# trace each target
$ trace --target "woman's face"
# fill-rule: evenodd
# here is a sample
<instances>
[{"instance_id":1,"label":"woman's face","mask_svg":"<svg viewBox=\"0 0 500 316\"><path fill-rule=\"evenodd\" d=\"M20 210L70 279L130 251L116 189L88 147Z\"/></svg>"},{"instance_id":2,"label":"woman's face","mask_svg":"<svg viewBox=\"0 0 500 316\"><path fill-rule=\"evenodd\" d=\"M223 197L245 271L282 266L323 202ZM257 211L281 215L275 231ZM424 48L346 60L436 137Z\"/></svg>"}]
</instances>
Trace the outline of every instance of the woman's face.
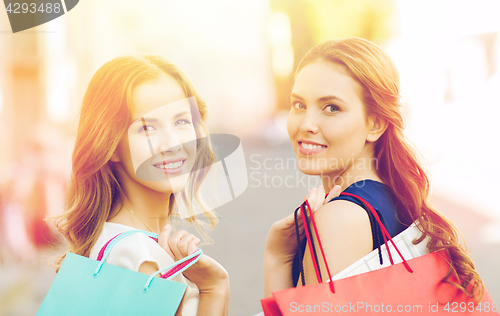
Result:
<instances>
[{"instance_id":1,"label":"woman's face","mask_svg":"<svg viewBox=\"0 0 500 316\"><path fill-rule=\"evenodd\" d=\"M166 75L157 80L149 81L139 85L133 90L131 98L131 112L133 121L117 147L114 157L119 163L122 169L120 173L120 182L125 181L134 186L141 188L148 188L159 192L172 193L178 192L185 187L196 158L196 134L193 123L191 109L191 104L180 85L170 76Z\"/></svg>"},{"instance_id":2,"label":"woman's face","mask_svg":"<svg viewBox=\"0 0 500 316\"><path fill-rule=\"evenodd\" d=\"M344 170L348 169L361 158L366 156L365 144L372 124L366 117L364 105L360 96L361 87L354 79L349 76L342 66L333 63L318 60L304 67L297 75L291 96L291 102L292 106L288 116L287 127L290 139L298 161L299 170L305 174L335 177L341 175Z\"/></svg>"}]
</instances>

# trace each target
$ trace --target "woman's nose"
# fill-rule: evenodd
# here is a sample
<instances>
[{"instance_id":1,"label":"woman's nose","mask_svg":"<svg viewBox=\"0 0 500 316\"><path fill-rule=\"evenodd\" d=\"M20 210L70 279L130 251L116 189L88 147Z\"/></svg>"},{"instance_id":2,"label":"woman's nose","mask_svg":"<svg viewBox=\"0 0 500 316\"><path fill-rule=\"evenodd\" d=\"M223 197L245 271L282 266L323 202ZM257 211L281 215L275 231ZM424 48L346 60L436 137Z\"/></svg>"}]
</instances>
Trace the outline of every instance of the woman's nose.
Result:
<instances>
[{"instance_id":1,"label":"woman's nose","mask_svg":"<svg viewBox=\"0 0 500 316\"><path fill-rule=\"evenodd\" d=\"M174 154L181 150L183 146L178 136L175 132L171 131L166 131L162 133L159 146L159 151L161 152Z\"/></svg>"},{"instance_id":2,"label":"woman's nose","mask_svg":"<svg viewBox=\"0 0 500 316\"><path fill-rule=\"evenodd\" d=\"M300 126L300 128L301 132L314 134L318 133L319 129L318 124L318 119L315 114L314 111L307 111L305 114Z\"/></svg>"}]
</instances>

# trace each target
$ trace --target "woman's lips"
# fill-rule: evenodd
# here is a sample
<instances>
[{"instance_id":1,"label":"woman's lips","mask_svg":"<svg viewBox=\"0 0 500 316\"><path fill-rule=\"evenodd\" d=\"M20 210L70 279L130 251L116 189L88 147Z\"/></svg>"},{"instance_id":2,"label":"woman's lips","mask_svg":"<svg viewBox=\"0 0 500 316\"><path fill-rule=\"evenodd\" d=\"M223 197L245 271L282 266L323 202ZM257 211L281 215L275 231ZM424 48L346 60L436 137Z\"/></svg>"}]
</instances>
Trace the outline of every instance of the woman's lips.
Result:
<instances>
[{"instance_id":1,"label":"woman's lips","mask_svg":"<svg viewBox=\"0 0 500 316\"><path fill-rule=\"evenodd\" d=\"M178 160L180 161L161 164L156 164L152 166L157 169L166 174L177 174L182 172L186 160Z\"/></svg>"},{"instance_id":2,"label":"woman's lips","mask_svg":"<svg viewBox=\"0 0 500 316\"><path fill-rule=\"evenodd\" d=\"M304 155L311 155L316 154L325 150L327 147L323 145L309 143L303 142L298 142L298 148L300 153Z\"/></svg>"}]
</instances>

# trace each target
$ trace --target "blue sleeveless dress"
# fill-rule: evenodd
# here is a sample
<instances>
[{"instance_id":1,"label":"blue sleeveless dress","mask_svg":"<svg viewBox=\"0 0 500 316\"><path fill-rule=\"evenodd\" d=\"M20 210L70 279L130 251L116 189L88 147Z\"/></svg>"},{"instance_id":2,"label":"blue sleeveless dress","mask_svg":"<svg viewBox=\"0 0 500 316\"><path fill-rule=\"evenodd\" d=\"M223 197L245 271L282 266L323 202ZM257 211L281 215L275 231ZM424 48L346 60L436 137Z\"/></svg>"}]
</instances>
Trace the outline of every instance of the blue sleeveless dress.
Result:
<instances>
[{"instance_id":1,"label":"blue sleeveless dress","mask_svg":"<svg viewBox=\"0 0 500 316\"><path fill-rule=\"evenodd\" d=\"M396 216L396 208L392 194L392 190L387 186L380 182L366 179L354 183L344 190L343 192L354 194L366 200L377 212L383 224L391 236L392 238L407 228L407 225L399 222ZM297 254L294 259L292 269L293 284L296 286L300 275L300 262L304 259ZM352 202L361 206L357 200L349 196L339 196L330 201L341 200L346 200ZM373 249L376 249L381 245L376 242L379 240L383 243L383 238L376 238L375 232L372 231ZM302 254L304 253L306 246L306 242L305 238L302 244Z\"/></svg>"}]
</instances>

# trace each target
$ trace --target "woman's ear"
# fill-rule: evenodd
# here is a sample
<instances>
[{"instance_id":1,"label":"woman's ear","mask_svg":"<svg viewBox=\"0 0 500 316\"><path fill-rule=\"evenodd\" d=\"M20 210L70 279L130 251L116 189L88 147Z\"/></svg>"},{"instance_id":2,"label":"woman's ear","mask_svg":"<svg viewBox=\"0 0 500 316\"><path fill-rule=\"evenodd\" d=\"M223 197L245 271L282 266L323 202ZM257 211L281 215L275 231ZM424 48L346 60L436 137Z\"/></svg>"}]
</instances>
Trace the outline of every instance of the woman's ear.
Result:
<instances>
[{"instance_id":1,"label":"woman's ear","mask_svg":"<svg viewBox=\"0 0 500 316\"><path fill-rule=\"evenodd\" d=\"M115 150L112 155L110 159L111 162L120 162L120 159L116 151L117 150Z\"/></svg>"},{"instance_id":2,"label":"woman's ear","mask_svg":"<svg viewBox=\"0 0 500 316\"><path fill-rule=\"evenodd\" d=\"M371 128L367 136L366 141L371 142L376 142L381 136L385 131L387 129L388 125L387 121L379 119L379 118L375 116L371 116L368 118L369 124L370 127L371 125Z\"/></svg>"}]
</instances>

